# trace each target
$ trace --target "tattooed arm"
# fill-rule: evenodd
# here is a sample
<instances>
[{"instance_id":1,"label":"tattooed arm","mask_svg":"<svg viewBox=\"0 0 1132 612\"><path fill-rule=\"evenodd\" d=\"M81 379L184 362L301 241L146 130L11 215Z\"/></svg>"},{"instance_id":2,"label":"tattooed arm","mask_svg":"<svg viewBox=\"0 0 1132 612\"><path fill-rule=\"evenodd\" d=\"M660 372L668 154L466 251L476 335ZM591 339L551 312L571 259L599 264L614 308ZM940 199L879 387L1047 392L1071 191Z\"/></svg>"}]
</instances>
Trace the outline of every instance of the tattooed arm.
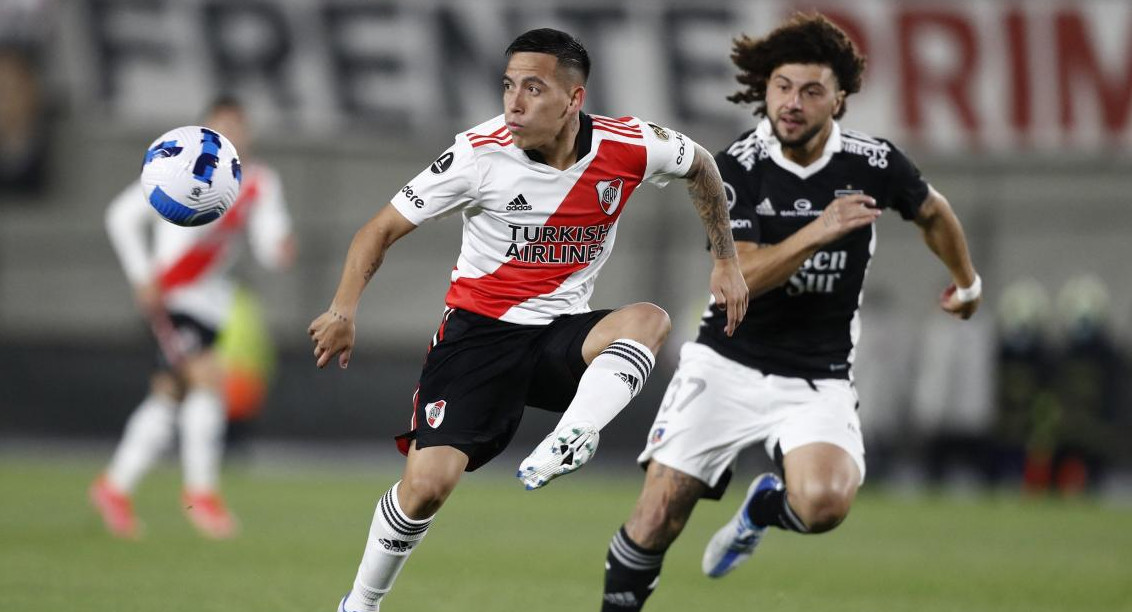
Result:
<instances>
[{"instance_id":1,"label":"tattooed arm","mask_svg":"<svg viewBox=\"0 0 1132 612\"><path fill-rule=\"evenodd\" d=\"M711 290L716 305L725 310L729 319L725 331L730 336L745 316L748 300L748 289L741 272L731 231L723 182L713 157L703 147L696 145L694 158L686 178L692 202L698 213L708 235L714 260L714 266L711 276Z\"/></svg>"},{"instance_id":2,"label":"tattooed arm","mask_svg":"<svg viewBox=\"0 0 1132 612\"><path fill-rule=\"evenodd\" d=\"M339 365L343 368L347 367L354 343L354 316L363 291L382 263L386 252L391 245L416 227L391 205L387 205L356 232L348 251L342 275L336 293L328 310L313 321L307 330L315 345L314 353L317 367L323 368L336 354L340 354Z\"/></svg>"}]
</instances>

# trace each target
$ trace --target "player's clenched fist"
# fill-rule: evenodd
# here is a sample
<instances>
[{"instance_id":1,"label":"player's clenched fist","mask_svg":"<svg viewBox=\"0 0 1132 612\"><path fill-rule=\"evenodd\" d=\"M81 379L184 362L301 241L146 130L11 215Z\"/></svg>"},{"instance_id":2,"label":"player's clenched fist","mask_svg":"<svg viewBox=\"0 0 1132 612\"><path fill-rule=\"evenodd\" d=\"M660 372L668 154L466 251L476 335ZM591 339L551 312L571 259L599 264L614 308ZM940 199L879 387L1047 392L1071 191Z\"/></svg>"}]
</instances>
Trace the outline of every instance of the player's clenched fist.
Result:
<instances>
[{"instance_id":1,"label":"player's clenched fist","mask_svg":"<svg viewBox=\"0 0 1132 612\"><path fill-rule=\"evenodd\" d=\"M308 328L308 332L315 345L314 354L318 368L324 368L335 355L340 353L339 364L342 369L347 368L355 339L355 326L352 319L332 309L325 312L314 320Z\"/></svg>"},{"instance_id":2,"label":"player's clenched fist","mask_svg":"<svg viewBox=\"0 0 1132 612\"><path fill-rule=\"evenodd\" d=\"M835 240L855 230L873 223L881 214L881 209L877 207L875 199L863 194L854 194L840 197L832 201L825 209L818 220L828 240Z\"/></svg>"}]
</instances>

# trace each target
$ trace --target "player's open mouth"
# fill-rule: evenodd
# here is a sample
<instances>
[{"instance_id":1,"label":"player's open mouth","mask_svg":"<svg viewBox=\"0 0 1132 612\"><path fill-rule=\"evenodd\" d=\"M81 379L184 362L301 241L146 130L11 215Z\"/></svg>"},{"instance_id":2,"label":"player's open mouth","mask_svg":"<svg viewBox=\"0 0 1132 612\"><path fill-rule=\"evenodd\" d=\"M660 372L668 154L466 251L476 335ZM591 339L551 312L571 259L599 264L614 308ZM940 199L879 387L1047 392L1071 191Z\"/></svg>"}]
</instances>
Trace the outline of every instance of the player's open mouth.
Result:
<instances>
[{"instance_id":1,"label":"player's open mouth","mask_svg":"<svg viewBox=\"0 0 1132 612\"><path fill-rule=\"evenodd\" d=\"M783 127L790 128L795 128L803 126L804 122L801 118L797 117L780 117L779 122Z\"/></svg>"}]
</instances>

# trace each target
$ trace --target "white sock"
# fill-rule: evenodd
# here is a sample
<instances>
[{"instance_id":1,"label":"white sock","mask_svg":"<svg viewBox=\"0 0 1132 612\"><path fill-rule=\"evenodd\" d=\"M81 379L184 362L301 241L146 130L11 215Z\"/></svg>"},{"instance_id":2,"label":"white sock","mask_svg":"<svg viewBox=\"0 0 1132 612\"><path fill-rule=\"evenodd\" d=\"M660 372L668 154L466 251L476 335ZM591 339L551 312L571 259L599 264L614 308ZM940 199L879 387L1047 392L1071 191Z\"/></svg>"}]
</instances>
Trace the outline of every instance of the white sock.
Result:
<instances>
[{"instance_id":1,"label":"white sock","mask_svg":"<svg viewBox=\"0 0 1132 612\"><path fill-rule=\"evenodd\" d=\"M649 348L634 340L622 338L614 341L593 360L580 379L577 392L556 426L555 431L565 426L581 422L589 423L601 430L616 416L642 388L655 363L655 358Z\"/></svg>"},{"instance_id":2,"label":"white sock","mask_svg":"<svg viewBox=\"0 0 1132 612\"><path fill-rule=\"evenodd\" d=\"M176 404L171 398L158 394L149 394L130 416L106 474L108 481L114 488L130 495L140 480L153 466L172 441Z\"/></svg>"},{"instance_id":3,"label":"white sock","mask_svg":"<svg viewBox=\"0 0 1132 612\"><path fill-rule=\"evenodd\" d=\"M225 406L221 398L216 392L205 389L195 389L190 391L182 403L180 419L181 445L181 453L184 476L184 488L190 493L213 492L219 488L219 476L226 422Z\"/></svg>"},{"instance_id":4,"label":"white sock","mask_svg":"<svg viewBox=\"0 0 1132 612\"><path fill-rule=\"evenodd\" d=\"M408 518L401 508L397 496L399 481L379 499L371 525L365 551L345 607L350 612L374 612L379 608L381 598L392 588L393 583L412 551L426 535L433 518L417 520Z\"/></svg>"}]
</instances>

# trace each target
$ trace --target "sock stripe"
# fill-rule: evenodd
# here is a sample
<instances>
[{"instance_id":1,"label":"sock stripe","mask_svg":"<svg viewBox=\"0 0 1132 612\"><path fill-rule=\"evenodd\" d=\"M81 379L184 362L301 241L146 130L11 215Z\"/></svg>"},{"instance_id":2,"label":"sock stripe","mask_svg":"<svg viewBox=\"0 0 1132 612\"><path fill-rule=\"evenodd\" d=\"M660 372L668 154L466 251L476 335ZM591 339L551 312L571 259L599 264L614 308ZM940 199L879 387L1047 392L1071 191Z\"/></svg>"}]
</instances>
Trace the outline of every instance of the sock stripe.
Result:
<instances>
[{"instance_id":1,"label":"sock stripe","mask_svg":"<svg viewBox=\"0 0 1132 612\"><path fill-rule=\"evenodd\" d=\"M401 535L407 537L423 534L430 526L432 520L427 520L422 523L411 520L404 516L393 500L392 488L381 497L379 504L383 516L392 529Z\"/></svg>"},{"instance_id":2,"label":"sock stripe","mask_svg":"<svg viewBox=\"0 0 1132 612\"><path fill-rule=\"evenodd\" d=\"M664 557L663 553L651 554L640 552L638 547L626 537L623 530L619 530L614 536L610 545L610 552L616 560L628 568L640 571L655 569L661 567Z\"/></svg>"},{"instance_id":3,"label":"sock stripe","mask_svg":"<svg viewBox=\"0 0 1132 612\"><path fill-rule=\"evenodd\" d=\"M641 345L635 343L631 343L623 340L612 342L608 348L616 348L623 349L631 354L635 355L643 364L646 370L651 371L655 360L651 352Z\"/></svg>"},{"instance_id":4,"label":"sock stripe","mask_svg":"<svg viewBox=\"0 0 1132 612\"><path fill-rule=\"evenodd\" d=\"M788 498L783 500L784 518L790 525L793 530L802 533L807 533L809 530L796 514L790 505Z\"/></svg>"},{"instance_id":5,"label":"sock stripe","mask_svg":"<svg viewBox=\"0 0 1132 612\"><path fill-rule=\"evenodd\" d=\"M636 368L643 381L651 373L652 365L652 360L645 357L643 351L627 344L617 342L612 344L603 351L602 354L620 358L624 360Z\"/></svg>"}]
</instances>

